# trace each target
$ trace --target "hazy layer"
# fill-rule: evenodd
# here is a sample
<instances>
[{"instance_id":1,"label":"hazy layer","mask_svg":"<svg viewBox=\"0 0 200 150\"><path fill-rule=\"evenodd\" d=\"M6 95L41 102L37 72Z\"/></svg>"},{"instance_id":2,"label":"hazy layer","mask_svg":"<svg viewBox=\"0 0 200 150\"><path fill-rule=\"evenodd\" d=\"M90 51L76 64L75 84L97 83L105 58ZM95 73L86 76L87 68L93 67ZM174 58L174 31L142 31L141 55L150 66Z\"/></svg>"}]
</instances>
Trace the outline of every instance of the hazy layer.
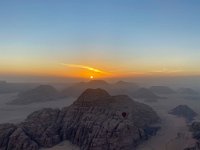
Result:
<instances>
[{"instance_id":1,"label":"hazy layer","mask_svg":"<svg viewBox=\"0 0 200 150\"><path fill-rule=\"evenodd\" d=\"M0 94L0 123L5 123L9 122L12 123L17 123L22 121L31 113L37 110L44 108L61 108L67 106L69 106L75 100L72 98L62 99L54 101L43 102L30 104L28 105L7 105L6 103L10 102L11 101L16 98L17 94L18 93L13 93L15 94Z\"/></svg>"},{"instance_id":2,"label":"hazy layer","mask_svg":"<svg viewBox=\"0 0 200 150\"><path fill-rule=\"evenodd\" d=\"M169 111L178 105L182 104L186 104L199 114L200 114L199 106L200 102L199 100L185 99L183 95L175 93L177 94L165 95L159 95L167 99L160 99L156 102L146 102L139 100L140 101L146 103L151 106L155 109L162 120L162 127L158 134L142 144L138 148L138 150L175 150L180 149L187 146L192 144L194 141L191 137L191 133L188 132L188 128L186 123L184 119L176 117L172 115L168 114ZM36 110L48 107L55 108L61 108L70 105L76 99L72 98L67 98L54 101L45 102L39 103L35 103L27 105L9 105L5 104L16 98L17 93L13 93L9 94L0 94L0 123L4 123L8 122L13 123L17 123L23 121L26 117L28 115L32 112ZM76 150L77 147L73 147L69 142L64 142L48 150L65 150L72 149ZM65 86L57 84L56 87L59 89L61 89ZM182 85L176 85L176 87L173 86L174 89L178 87L182 87ZM148 87L150 85L144 82L143 86L144 85ZM198 115L197 119L200 120L200 118ZM178 132L180 135L179 137L177 136Z\"/></svg>"}]
</instances>

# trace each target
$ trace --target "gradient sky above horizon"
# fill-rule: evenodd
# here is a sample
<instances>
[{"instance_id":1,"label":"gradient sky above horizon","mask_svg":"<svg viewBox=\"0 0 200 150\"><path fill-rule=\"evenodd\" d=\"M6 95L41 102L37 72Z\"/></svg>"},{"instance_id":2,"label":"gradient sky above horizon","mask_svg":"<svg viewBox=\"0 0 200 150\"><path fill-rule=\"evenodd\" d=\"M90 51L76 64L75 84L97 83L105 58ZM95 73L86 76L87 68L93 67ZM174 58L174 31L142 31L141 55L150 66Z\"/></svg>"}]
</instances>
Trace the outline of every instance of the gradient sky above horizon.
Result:
<instances>
[{"instance_id":1,"label":"gradient sky above horizon","mask_svg":"<svg viewBox=\"0 0 200 150\"><path fill-rule=\"evenodd\" d=\"M88 77L92 75L96 77L117 76L164 75L200 75L200 1L198 0L114 0L52 0L28 0L12 1L2 0L0 3L0 75L44 75L55 76L78 77Z\"/></svg>"}]
</instances>

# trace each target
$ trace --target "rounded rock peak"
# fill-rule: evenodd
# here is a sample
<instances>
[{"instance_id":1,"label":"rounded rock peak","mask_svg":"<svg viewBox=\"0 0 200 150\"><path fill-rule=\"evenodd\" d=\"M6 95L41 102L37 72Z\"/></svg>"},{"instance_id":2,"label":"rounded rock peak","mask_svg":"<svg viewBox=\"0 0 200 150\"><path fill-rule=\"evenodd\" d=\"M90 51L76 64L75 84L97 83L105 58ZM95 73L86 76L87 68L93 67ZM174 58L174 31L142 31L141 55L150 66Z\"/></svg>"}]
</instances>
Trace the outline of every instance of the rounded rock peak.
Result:
<instances>
[{"instance_id":1,"label":"rounded rock peak","mask_svg":"<svg viewBox=\"0 0 200 150\"><path fill-rule=\"evenodd\" d=\"M95 89L93 89L89 88L91 89L86 89L79 97L77 101L92 101L100 99L103 99L111 96L109 94L108 92L104 90L99 88Z\"/></svg>"}]
</instances>

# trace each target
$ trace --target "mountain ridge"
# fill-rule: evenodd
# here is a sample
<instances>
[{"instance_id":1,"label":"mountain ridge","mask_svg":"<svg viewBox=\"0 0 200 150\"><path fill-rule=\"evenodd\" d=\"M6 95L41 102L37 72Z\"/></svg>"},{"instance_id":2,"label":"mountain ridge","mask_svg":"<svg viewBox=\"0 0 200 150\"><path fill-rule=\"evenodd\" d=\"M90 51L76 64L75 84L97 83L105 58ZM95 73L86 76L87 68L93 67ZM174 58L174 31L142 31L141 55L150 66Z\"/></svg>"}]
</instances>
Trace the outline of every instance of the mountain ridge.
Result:
<instances>
[{"instance_id":1,"label":"mountain ridge","mask_svg":"<svg viewBox=\"0 0 200 150\"><path fill-rule=\"evenodd\" d=\"M74 144L79 146L82 150L102 150L106 149L110 150L117 149L115 150L122 149L126 150L135 149L138 144L154 135L159 128L159 126L152 126L155 124L159 123L159 118L155 111L149 106L135 101L125 95L111 96L104 90L100 89L90 89L82 93L76 101L71 105L62 109L54 109L48 108L34 112L28 116L26 120L21 123L16 125L12 124L9 125L5 124L0 125L0 141L5 141L4 143L0 142L0 148L10 150L37 150L42 147L51 147L59 143L64 140L68 140ZM82 101L82 97L91 99Z\"/></svg>"}]
</instances>

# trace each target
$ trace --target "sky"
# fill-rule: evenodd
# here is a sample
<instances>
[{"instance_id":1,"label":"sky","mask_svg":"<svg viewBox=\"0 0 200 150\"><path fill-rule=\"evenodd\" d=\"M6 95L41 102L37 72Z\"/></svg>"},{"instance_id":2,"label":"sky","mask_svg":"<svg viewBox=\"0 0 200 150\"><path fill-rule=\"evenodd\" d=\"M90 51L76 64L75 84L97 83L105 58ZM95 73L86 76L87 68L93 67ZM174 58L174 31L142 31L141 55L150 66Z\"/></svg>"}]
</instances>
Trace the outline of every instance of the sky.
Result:
<instances>
[{"instance_id":1,"label":"sky","mask_svg":"<svg viewBox=\"0 0 200 150\"><path fill-rule=\"evenodd\" d=\"M200 0L100 0L19 0L0 0L0 77L10 76L12 77L19 76L23 77L32 76L41 76L75 78L111 78L124 77L147 76L196 76L200 75L200 71L199 67L200 63Z\"/></svg>"}]
</instances>

